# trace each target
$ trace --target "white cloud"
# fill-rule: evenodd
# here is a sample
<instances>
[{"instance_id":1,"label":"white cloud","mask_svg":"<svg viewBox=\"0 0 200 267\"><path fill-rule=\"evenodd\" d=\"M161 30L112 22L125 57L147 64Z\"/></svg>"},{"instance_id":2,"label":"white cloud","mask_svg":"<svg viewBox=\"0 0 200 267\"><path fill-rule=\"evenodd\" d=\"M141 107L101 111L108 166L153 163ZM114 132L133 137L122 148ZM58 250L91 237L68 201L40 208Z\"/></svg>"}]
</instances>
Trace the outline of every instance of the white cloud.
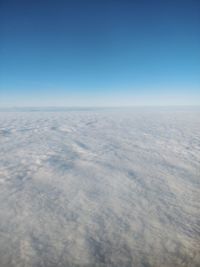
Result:
<instances>
[{"instance_id":1,"label":"white cloud","mask_svg":"<svg viewBox=\"0 0 200 267\"><path fill-rule=\"evenodd\" d=\"M56 112L0 112L0 266L7 266L104 266L182 266L197 266L200 259L198 247L200 230L198 224L200 216L199 193L200 131L199 110L176 109L172 110L160 109L113 109L109 110L99 110Z\"/></svg>"}]
</instances>

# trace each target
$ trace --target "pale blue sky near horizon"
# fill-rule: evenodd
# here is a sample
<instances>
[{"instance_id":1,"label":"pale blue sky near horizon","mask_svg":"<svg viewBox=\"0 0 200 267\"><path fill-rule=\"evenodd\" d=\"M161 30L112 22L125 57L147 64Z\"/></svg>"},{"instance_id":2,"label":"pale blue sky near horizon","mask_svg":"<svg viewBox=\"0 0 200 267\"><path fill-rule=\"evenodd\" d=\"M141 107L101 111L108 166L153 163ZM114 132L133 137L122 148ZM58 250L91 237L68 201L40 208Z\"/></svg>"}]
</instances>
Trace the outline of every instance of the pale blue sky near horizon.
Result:
<instances>
[{"instance_id":1,"label":"pale blue sky near horizon","mask_svg":"<svg viewBox=\"0 0 200 267\"><path fill-rule=\"evenodd\" d=\"M65 1L61 0L56 1L32 0L26 1L0 0L0 107L25 106L111 106L166 105L200 105L200 1L194 0L174 0L162 1L156 0L148 1L108 0L86 1L74 0Z\"/></svg>"}]
</instances>

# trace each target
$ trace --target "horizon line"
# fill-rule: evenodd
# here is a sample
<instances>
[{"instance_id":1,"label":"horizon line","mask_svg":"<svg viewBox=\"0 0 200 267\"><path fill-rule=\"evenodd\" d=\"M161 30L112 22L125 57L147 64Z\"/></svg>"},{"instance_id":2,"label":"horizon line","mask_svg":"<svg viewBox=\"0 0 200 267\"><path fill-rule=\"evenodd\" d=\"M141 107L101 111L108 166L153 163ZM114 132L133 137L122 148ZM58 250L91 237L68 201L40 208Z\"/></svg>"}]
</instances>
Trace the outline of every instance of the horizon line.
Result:
<instances>
[{"instance_id":1,"label":"horizon line","mask_svg":"<svg viewBox=\"0 0 200 267\"><path fill-rule=\"evenodd\" d=\"M76 105L70 106L26 106L0 106L0 111L5 110L27 110L31 109L35 110L35 111L39 109L42 110L49 110L53 109L57 110L62 109L62 110L67 109L65 110L76 109L83 109L81 110L88 109L120 109L139 108L179 108L183 107L188 108L200 108L200 104L175 104L177 105L171 104L164 104L166 105L161 104L155 105L151 104L147 105L148 104L144 105L126 105L128 106L122 105L123 106L118 105L114 106L114 105L107 106L109 105L102 106L104 105L99 105L94 106L90 105L84 106L85 105L75 106Z\"/></svg>"}]
</instances>

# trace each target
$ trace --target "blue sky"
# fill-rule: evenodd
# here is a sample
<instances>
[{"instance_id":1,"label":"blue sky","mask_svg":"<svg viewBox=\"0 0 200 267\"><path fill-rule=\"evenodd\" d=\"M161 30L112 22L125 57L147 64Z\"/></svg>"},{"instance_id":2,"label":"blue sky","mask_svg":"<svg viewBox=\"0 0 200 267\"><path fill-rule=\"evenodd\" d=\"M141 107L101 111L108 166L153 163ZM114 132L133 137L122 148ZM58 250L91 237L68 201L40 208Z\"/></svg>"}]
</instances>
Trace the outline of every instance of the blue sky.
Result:
<instances>
[{"instance_id":1,"label":"blue sky","mask_svg":"<svg viewBox=\"0 0 200 267\"><path fill-rule=\"evenodd\" d=\"M0 106L115 106L138 105L159 105L200 104L200 0L162 0L158 1L140 0L135 1L117 0L73 0L68 1L60 0L55 1L33 0L20 1L0 0Z\"/></svg>"}]
</instances>

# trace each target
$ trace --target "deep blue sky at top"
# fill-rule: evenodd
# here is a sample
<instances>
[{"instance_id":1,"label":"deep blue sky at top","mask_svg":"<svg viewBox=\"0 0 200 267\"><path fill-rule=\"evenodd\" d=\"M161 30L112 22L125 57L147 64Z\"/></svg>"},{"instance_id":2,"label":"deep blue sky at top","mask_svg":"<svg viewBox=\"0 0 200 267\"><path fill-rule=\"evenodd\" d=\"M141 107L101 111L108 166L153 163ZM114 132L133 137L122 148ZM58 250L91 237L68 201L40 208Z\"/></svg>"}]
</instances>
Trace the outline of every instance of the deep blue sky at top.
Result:
<instances>
[{"instance_id":1,"label":"deep blue sky at top","mask_svg":"<svg viewBox=\"0 0 200 267\"><path fill-rule=\"evenodd\" d=\"M115 105L160 104L200 104L200 0L139 0L135 1L117 0L29 0L0 0L0 106L13 105L65 105L69 106L80 105Z\"/></svg>"}]
</instances>

